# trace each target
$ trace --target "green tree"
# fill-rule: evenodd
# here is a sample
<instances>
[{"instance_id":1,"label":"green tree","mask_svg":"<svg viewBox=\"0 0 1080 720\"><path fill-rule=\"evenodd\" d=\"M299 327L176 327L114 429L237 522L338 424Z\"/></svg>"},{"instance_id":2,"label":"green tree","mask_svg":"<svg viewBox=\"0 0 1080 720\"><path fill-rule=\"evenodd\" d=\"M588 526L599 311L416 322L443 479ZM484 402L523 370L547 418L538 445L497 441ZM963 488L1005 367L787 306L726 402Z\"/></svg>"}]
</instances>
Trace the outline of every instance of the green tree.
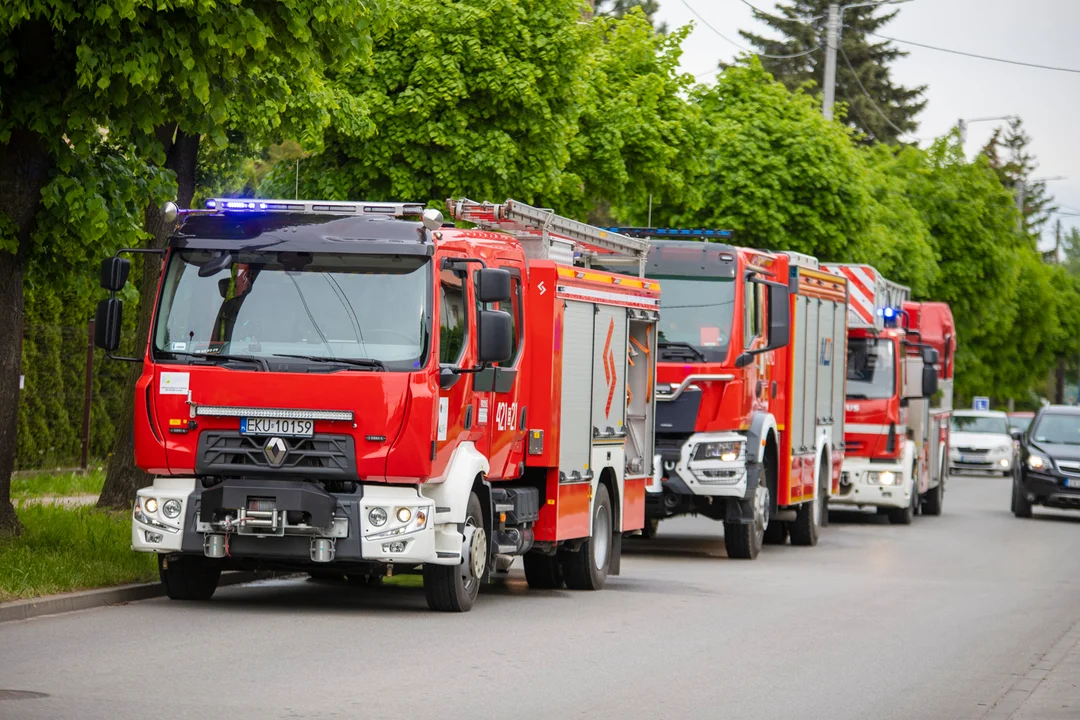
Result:
<instances>
[{"instance_id":1,"label":"green tree","mask_svg":"<svg viewBox=\"0 0 1080 720\"><path fill-rule=\"evenodd\" d=\"M597 0L594 4L595 14L616 17L623 17L633 10L640 9L645 15L650 23L661 33L667 33L667 26L663 23L656 25L655 16L659 9L659 0Z\"/></svg>"},{"instance_id":2,"label":"green tree","mask_svg":"<svg viewBox=\"0 0 1080 720\"><path fill-rule=\"evenodd\" d=\"M755 57L748 64L730 67L720 74L714 87L698 87L691 98L711 126L712 136L704 156L707 172L695 182L699 196L692 204L664 206L655 214L671 225L700 225L732 229L739 245L799 251L839 262L872 253L867 232L875 218L875 202L868 185L863 159L846 127L825 121L813 98L802 92L791 93L767 73Z\"/></svg>"},{"instance_id":3,"label":"green tree","mask_svg":"<svg viewBox=\"0 0 1080 720\"><path fill-rule=\"evenodd\" d=\"M895 83L891 76L890 63L908 54L887 41L874 42L871 36L896 17L898 10L886 11L872 7L846 9L842 18L836 73L836 98L846 103L851 110L846 122L862 131L867 142L897 143L905 132L911 132L918 126L914 119L926 104L924 97L926 86L907 88ZM790 0L778 5L776 15L754 10L754 16L781 37L775 39L747 31L739 31L761 54L764 67L792 91L811 82L820 89L824 80L826 24L830 0Z\"/></svg>"},{"instance_id":4,"label":"green tree","mask_svg":"<svg viewBox=\"0 0 1080 720\"><path fill-rule=\"evenodd\" d=\"M369 109L378 134L365 138L335 124L322 152L301 164L300 194L307 197L425 200L460 195L496 200L511 196L527 202L562 196L576 179L566 171L581 109L578 99L585 94L584 71L592 29L582 21L578 0L392 0L388 7L395 26L376 42L371 69L340 76L339 87L361 106ZM278 167L267 179L267 194L293 193L295 167Z\"/></svg>"},{"instance_id":5,"label":"green tree","mask_svg":"<svg viewBox=\"0 0 1080 720\"><path fill-rule=\"evenodd\" d=\"M373 5L343 0L240 0L224 4L179 0L165 5L147 0L110 0L89 4L66 0L11 0L0 14L0 79L4 88L0 107L0 532L17 531L17 519L8 501L10 477L15 453L24 274L35 256L63 254L50 238L35 233L46 202L42 192L91 154L105 129L111 141L130 143L138 158L146 158L178 177L180 202L190 201L199 142L204 135L217 145L226 143L226 128L239 125L250 135L294 135L310 143L337 112L350 119L338 122L341 132L365 126L364 115L349 96L340 96L326 78L327 70L349 71L365 52ZM155 195L147 194L144 224L152 242L160 245L166 232L158 217ZM96 227L101 215L81 216L94 210L74 204L82 190L73 187L63 199L73 214ZM152 268L143 273L142 287L152 287ZM131 485L138 477L127 472Z\"/></svg>"},{"instance_id":6,"label":"green tree","mask_svg":"<svg viewBox=\"0 0 1080 720\"><path fill-rule=\"evenodd\" d=\"M1014 118L1004 127L997 128L982 151L1006 188L1014 194L1018 207L1022 207L1024 233L1031 238L1033 244L1037 244L1037 240L1056 208L1053 198L1048 193L1045 182L1033 180L1033 175L1038 166L1036 159L1029 149L1031 138L1023 127L1022 119Z\"/></svg>"}]
</instances>

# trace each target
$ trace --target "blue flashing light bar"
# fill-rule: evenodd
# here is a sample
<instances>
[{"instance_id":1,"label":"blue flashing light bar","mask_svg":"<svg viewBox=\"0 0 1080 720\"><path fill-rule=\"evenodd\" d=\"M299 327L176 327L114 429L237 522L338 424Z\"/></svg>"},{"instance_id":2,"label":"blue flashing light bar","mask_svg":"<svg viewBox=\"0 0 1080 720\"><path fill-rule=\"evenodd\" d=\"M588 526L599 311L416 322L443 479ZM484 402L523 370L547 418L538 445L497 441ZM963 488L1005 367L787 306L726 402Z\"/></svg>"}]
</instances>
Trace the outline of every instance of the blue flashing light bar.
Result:
<instances>
[{"instance_id":1,"label":"blue flashing light bar","mask_svg":"<svg viewBox=\"0 0 1080 720\"><path fill-rule=\"evenodd\" d=\"M636 227L603 227L602 230L640 238L666 238L700 240L705 239L730 239L733 234L731 230L722 230L706 228L658 228Z\"/></svg>"},{"instance_id":2,"label":"blue flashing light bar","mask_svg":"<svg viewBox=\"0 0 1080 720\"><path fill-rule=\"evenodd\" d=\"M423 203L352 201L290 200L273 200L214 198L205 200L207 209L223 212L285 212L315 214L346 215L367 215L391 217L399 217L411 215L421 215L424 211Z\"/></svg>"},{"instance_id":3,"label":"blue flashing light bar","mask_svg":"<svg viewBox=\"0 0 1080 720\"><path fill-rule=\"evenodd\" d=\"M888 307L878 309L878 315L882 317L884 322L884 327L895 327L901 311L898 308Z\"/></svg>"}]
</instances>

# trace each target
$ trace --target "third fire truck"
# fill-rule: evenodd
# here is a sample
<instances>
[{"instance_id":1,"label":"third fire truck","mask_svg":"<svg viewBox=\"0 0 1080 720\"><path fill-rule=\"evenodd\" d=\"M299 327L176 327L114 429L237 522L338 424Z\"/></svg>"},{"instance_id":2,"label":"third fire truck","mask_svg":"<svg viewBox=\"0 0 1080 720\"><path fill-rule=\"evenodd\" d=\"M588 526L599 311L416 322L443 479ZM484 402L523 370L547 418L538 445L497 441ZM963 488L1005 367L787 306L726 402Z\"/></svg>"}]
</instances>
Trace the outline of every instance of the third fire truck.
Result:
<instances>
[{"instance_id":1,"label":"third fire truck","mask_svg":"<svg viewBox=\"0 0 1080 720\"><path fill-rule=\"evenodd\" d=\"M837 490L843 451L843 349L847 328L847 281L820 270L816 259L795 253L772 253L740 248L722 242L730 235L724 231L616 228L620 233L652 239L646 274L664 286L659 333L659 359L657 389L657 470L647 498L647 536L655 532L659 520L682 514L699 514L723 522L728 557L753 559L765 542L816 545L830 495Z\"/></svg>"},{"instance_id":2,"label":"third fire truck","mask_svg":"<svg viewBox=\"0 0 1080 720\"><path fill-rule=\"evenodd\" d=\"M910 302L908 288L890 281L869 265L831 264L825 268L849 281L850 292L845 441L846 449L839 495L832 500L833 508L876 508L896 524L911 524L914 514L940 515L946 482L955 341L955 327L950 309L944 302Z\"/></svg>"}]
</instances>

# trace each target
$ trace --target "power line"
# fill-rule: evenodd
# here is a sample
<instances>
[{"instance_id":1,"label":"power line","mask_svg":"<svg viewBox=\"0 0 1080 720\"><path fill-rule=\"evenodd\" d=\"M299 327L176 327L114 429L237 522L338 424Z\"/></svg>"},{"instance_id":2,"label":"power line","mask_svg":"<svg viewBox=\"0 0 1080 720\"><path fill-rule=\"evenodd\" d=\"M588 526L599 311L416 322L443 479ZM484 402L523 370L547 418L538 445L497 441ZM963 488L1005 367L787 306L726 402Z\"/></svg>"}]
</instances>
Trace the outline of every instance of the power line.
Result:
<instances>
[{"instance_id":1,"label":"power line","mask_svg":"<svg viewBox=\"0 0 1080 720\"><path fill-rule=\"evenodd\" d=\"M867 33L886 40L915 46L947 53L1002 63L1048 70L1080 74L1080 69L1067 68L1005 59L934 46L913 41L899 39L868 31Z\"/></svg>"},{"instance_id":2,"label":"power line","mask_svg":"<svg viewBox=\"0 0 1080 720\"><path fill-rule=\"evenodd\" d=\"M900 128L891 121L880 108L862 83L860 78L850 61L842 45L838 45L837 47L847 66L851 72L859 88L875 110L890 127L902 135L906 135L918 141L920 138Z\"/></svg>"},{"instance_id":3,"label":"power line","mask_svg":"<svg viewBox=\"0 0 1080 720\"><path fill-rule=\"evenodd\" d=\"M763 53L759 53L742 45L726 36L713 26L696 10L686 0L682 0L683 4L709 29L726 41L736 47L746 52L749 52L758 56L773 59L792 59L808 55L822 48L822 44L808 50L794 54L788 55L774 55Z\"/></svg>"}]
</instances>

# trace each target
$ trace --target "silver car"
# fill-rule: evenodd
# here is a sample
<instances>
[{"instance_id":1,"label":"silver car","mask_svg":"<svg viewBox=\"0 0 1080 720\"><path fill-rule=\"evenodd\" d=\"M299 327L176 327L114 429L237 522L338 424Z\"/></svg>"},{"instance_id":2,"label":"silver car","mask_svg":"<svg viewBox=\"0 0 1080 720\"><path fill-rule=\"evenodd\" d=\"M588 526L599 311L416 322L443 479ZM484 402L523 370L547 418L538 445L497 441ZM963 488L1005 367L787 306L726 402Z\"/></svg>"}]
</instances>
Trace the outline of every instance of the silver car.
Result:
<instances>
[{"instance_id":1,"label":"silver car","mask_svg":"<svg viewBox=\"0 0 1080 720\"><path fill-rule=\"evenodd\" d=\"M1006 412L993 411L959 410L952 412L949 463L951 472L964 471L978 471L1011 475L1014 469L1016 452Z\"/></svg>"}]
</instances>

